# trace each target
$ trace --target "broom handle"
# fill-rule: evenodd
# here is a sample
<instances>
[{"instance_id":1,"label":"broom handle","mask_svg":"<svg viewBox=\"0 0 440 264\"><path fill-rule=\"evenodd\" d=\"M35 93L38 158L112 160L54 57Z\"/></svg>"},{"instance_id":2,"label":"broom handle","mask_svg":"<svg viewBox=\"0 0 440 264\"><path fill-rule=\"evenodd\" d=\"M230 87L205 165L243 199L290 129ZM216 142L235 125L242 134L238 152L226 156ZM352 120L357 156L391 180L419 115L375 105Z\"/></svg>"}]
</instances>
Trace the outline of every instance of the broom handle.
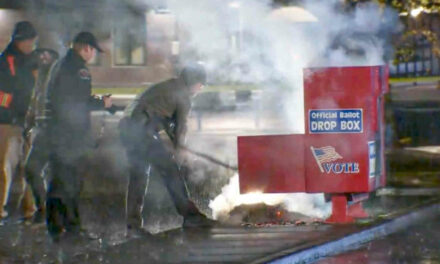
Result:
<instances>
[{"instance_id":1,"label":"broom handle","mask_svg":"<svg viewBox=\"0 0 440 264\"><path fill-rule=\"evenodd\" d=\"M221 161L207 154L195 151L185 146L179 146L183 149L189 152L190 153L202 158L203 158L211 162L229 169L236 171L238 171L238 168L234 166L232 166Z\"/></svg>"}]
</instances>

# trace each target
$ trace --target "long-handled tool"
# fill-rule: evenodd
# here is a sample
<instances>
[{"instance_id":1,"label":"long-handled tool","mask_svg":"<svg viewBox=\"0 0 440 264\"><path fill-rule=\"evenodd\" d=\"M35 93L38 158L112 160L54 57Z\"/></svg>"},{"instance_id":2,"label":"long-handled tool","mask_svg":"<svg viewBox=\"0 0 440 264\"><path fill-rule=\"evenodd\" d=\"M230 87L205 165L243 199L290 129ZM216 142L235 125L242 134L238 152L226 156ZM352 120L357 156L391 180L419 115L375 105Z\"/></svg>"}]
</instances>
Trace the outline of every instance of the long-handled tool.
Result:
<instances>
[{"instance_id":1,"label":"long-handled tool","mask_svg":"<svg viewBox=\"0 0 440 264\"><path fill-rule=\"evenodd\" d=\"M180 146L181 148L190 153L197 156L205 159L211 162L229 169L236 171L238 171L238 168L234 166L232 166L221 161L207 154L192 150L185 146Z\"/></svg>"}]
</instances>

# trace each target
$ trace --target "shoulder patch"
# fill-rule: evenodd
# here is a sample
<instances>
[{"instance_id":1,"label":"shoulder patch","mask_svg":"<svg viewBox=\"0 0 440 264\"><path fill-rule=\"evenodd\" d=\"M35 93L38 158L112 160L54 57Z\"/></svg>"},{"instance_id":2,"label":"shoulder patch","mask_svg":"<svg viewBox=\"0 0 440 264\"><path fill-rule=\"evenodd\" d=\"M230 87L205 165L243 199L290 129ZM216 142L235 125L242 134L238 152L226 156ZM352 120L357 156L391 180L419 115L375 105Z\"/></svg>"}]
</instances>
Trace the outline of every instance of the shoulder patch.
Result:
<instances>
[{"instance_id":1,"label":"shoulder patch","mask_svg":"<svg viewBox=\"0 0 440 264\"><path fill-rule=\"evenodd\" d=\"M82 68L84 69L80 69L78 73L80 78L84 80L90 80L91 78L90 71L89 73L88 69Z\"/></svg>"},{"instance_id":2,"label":"shoulder patch","mask_svg":"<svg viewBox=\"0 0 440 264\"><path fill-rule=\"evenodd\" d=\"M8 55L7 58L7 60L9 67L10 72L12 76L15 76L16 75L15 68L15 57L11 55Z\"/></svg>"}]
</instances>

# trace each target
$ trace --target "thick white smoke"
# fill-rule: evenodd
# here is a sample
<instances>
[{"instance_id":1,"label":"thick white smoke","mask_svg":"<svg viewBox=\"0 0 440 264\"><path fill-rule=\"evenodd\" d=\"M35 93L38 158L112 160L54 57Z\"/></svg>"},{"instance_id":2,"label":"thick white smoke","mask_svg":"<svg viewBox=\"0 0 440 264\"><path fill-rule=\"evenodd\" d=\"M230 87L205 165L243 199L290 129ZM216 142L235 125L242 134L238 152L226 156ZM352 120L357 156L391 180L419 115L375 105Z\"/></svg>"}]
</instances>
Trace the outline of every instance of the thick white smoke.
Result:
<instances>
[{"instance_id":1,"label":"thick white smoke","mask_svg":"<svg viewBox=\"0 0 440 264\"><path fill-rule=\"evenodd\" d=\"M310 217L324 218L330 214L331 210L330 204L325 202L323 195L319 194L306 194L302 193L288 194L272 194L250 193L241 195L239 191L239 179L238 174L235 174L227 185L222 188L222 193L212 200L209 205L212 210L214 219L218 219L228 214L231 210L240 205L245 204L250 204L263 203L269 205L275 205L282 204L285 209L291 212L295 212L303 214Z\"/></svg>"},{"instance_id":2,"label":"thick white smoke","mask_svg":"<svg viewBox=\"0 0 440 264\"><path fill-rule=\"evenodd\" d=\"M287 118L285 125L286 132L304 133L303 98L303 81L302 70L307 67L318 66L344 66L375 65L384 63L384 51L388 49L388 38L399 29L397 13L373 3L364 4L349 12L344 11L340 0L305 1L302 6L305 10L284 8L283 12L274 11L271 0L262 0L223 1L217 0L193 0L187 1L167 0L168 7L175 16L181 32L181 52L180 57L184 63L186 59L193 60L195 56L205 62L210 72L222 81L226 81L262 84L268 94L274 93L278 95L278 103L284 111L280 114ZM277 85L272 84L276 81Z\"/></svg>"},{"instance_id":3,"label":"thick white smoke","mask_svg":"<svg viewBox=\"0 0 440 264\"><path fill-rule=\"evenodd\" d=\"M400 29L397 13L373 3L359 4L356 9L347 11L343 7L343 1L337 0L306 1L301 5L303 9L285 9L277 15L272 7L272 0L247 0L235 1L213 0L167 0L167 7L176 17L179 28L184 33L181 37L181 55L182 62L196 58L205 62L210 73L215 73L216 80L245 83L258 83L263 90L262 110L274 113L274 118L282 118L281 126L285 133L304 133L303 69L308 67L331 66L358 66L383 64L390 50L389 41L390 36ZM278 195L262 199L267 202L285 203L287 209L311 216L325 216L330 209L325 203L322 195L294 194L296 195ZM236 206L244 202L247 198L238 194L238 176L234 176L218 197L213 200L210 205L214 212L214 216L231 210ZM258 201L257 197L253 196L253 201ZM264 98L273 98L265 101Z\"/></svg>"}]
</instances>

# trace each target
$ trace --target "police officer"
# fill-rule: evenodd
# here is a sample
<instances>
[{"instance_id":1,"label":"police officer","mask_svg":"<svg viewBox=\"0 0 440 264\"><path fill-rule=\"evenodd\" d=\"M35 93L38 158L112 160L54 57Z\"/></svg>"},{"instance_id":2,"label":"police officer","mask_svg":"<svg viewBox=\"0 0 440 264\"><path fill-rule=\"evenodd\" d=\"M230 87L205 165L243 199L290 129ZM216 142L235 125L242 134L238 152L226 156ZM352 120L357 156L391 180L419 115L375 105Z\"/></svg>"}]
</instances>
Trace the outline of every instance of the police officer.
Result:
<instances>
[{"instance_id":1,"label":"police officer","mask_svg":"<svg viewBox=\"0 0 440 264\"><path fill-rule=\"evenodd\" d=\"M97 51L102 51L93 35L88 32L81 32L73 39L73 46L55 68L50 81L47 93L47 107L50 117L48 124L48 130L51 140L51 153L49 159L51 172L48 187L46 206L48 232L56 242L64 233L71 234L78 234L80 230L80 220L78 206L81 181L81 173L79 169L84 166L84 158L95 145L91 136L90 125L90 111L102 109L111 107L111 99L107 97L100 99L91 95L91 76L86 64L94 58Z\"/></svg>"},{"instance_id":2,"label":"police officer","mask_svg":"<svg viewBox=\"0 0 440 264\"><path fill-rule=\"evenodd\" d=\"M46 192L44 183L43 172L48 162L49 158L48 141L51 139L47 136L46 129L46 109L45 105L47 88L51 71L54 67L59 56L56 51L49 49L39 49L34 52L38 62L38 73L34 91L26 119L26 126L29 131L27 138L31 147L27 154L25 165L25 176L28 183L31 188L37 210L33 218L34 223L39 223L44 220L45 210L45 196Z\"/></svg>"},{"instance_id":3,"label":"police officer","mask_svg":"<svg viewBox=\"0 0 440 264\"><path fill-rule=\"evenodd\" d=\"M23 21L16 24L12 34L11 40L7 47L0 56L0 218L6 217L7 213L4 208L6 204L12 177L20 161L23 150L23 132L25 120L25 116L29 105L35 80L34 75L37 66L32 59L31 53L33 52L37 36L37 32L31 23L27 21ZM32 214L34 208L29 208L30 212L25 212L25 215Z\"/></svg>"},{"instance_id":4,"label":"police officer","mask_svg":"<svg viewBox=\"0 0 440 264\"><path fill-rule=\"evenodd\" d=\"M146 172L150 165L159 172L171 196L179 214L184 217L184 227L199 226L211 226L213 222L200 213L194 203L190 200L176 159L184 138L187 127L187 118L191 105L190 98L201 90L206 81L206 74L202 65L194 64L183 69L180 76L154 85L144 92L127 107L119 125L121 140L126 149L129 165L129 179L126 214L127 220L127 232L129 236L144 232L142 228L142 210L147 178ZM162 130L166 131L173 143L174 147L172 151L166 148L159 135Z\"/></svg>"}]
</instances>

